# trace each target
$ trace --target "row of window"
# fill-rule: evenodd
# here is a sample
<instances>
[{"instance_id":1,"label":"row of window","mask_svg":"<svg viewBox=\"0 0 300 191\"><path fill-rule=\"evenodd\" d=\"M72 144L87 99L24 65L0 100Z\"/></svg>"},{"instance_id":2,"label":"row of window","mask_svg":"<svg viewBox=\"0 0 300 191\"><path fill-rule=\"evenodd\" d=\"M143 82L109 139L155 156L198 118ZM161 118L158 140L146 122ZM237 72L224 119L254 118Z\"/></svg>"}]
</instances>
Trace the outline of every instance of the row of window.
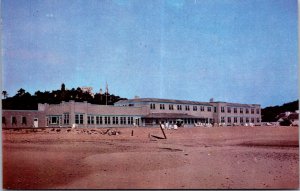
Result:
<instances>
[{"instance_id":1,"label":"row of window","mask_svg":"<svg viewBox=\"0 0 300 191\"><path fill-rule=\"evenodd\" d=\"M17 125L18 123L17 117L13 116L12 115L10 122L11 125ZM21 123L19 124L23 125L27 125L27 118L25 116L21 116L20 121ZM2 124L5 124L6 126L7 122L6 119L3 115L2 118Z\"/></svg>"},{"instance_id":2,"label":"row of window","mask_svg":"<svg viewBox=\"0 0 300 191\"><path fill-rule=\"evenodd\" d=\"M132 117L114 116L98 116L88 115L87 118L87 124L92 124L103 125L103 124L107 125L111 124L118 125L124 125L128 124L130 125L134 124L134 118ZM75 117L75 123L78 124L83 124L83 118L83 114L76 114ZM76 115L79 120L76 121ZM82 120L80 120L81 118Z\"/></svg>"},{"instance_id":3,"label":"row of window","mask_svg":"<svg viewBox=\"0 0 300 191\"><path fill-rule=\"evenodd\" d=\"M165 104L159 104L159 109L161 110L165 110ZM155 110L156 108L156 104L152 103L150 105L150 109ZM169 104L169 105L168 109L170 110L174 110L174 106L173 104ZM190 105L185 105L184 109L187 111L190 111ZM177 110L180 110L178 111L182 110L183 106L182 108L182 105L177 105ZM198 106L194 106L192 107L193 111L197 111L198 110ZM201 111L205 111L205 106L200 106L199 109ZM210 112L212 111L212 107L208 106L207 107L207 111ZM214 107L214 112L216 112L216 107Z\"/></svg>"},{"instance_id":4,"label":"row of window","mask_svg":"<svg viewBox=\"0 0 300 191\"><path fill-rule=\"evenodd\" d=\"M249 112L250 110L252 115L253 114L255 113L255 109L253 108L252 107L249 111L249 108L245 108L245 113L248 114L249 114ZM227 113L231 113L232 111L232 107L227 107ZM233 109L233 113L238 113L238 108L234 107ZM243 114L244 112L244 108L239 108L239 113ZM259 114L260 113L260 109L258 107L256 110L256 114ZM225 111L225 107L221 107L221 112L224 113Z\"/></svg>"},{"instance_id":5,"label":"row of window","mask_svg":"<svg viewBox=\"0 0 300 191\"><path fill-rule=\"evenodd\" d=\"M242 123L246 122L244 123L249 123L251 119L251 123L255 123L255 118L251 118L245 117L247 118L239 117L227 117L227 123ZM225 117L221 117L221 123L225 123ZM256 122L258 123L260 122L260 118L256 118ZM245 118L245 122L244 120Z\"/></svg>"},{"instance_id":6,"label":"row of window","mask_svg":"<svg viewBox=\"0 0 300 191\"><path fill-rule=\"evenodd\" d=\"M96 124L100 125L105 124L133 124L133 117L125 117L111 116L113 117L105 116L96 116L88 115L87 118L87 124ZM47 119L47 125L61 125L62 119L62 117L60 116L48 116ZM84 114L75 114L75 124L84 124ZM65 125L69 124L70 120L70 118L69 113L65 113L64 115L63 113L63 124Z\"/></svg>"},{"instance_id":7,"label":"row of window","mask_svg":"<svg viewBox=\"0 0 300 191\"><path fill-rule=\"evenodd\" d=\"M255 108L250 108L252 109L246 108L241 108L233 107L235 108L229 107L227 107L227 113L231 113L233 109L233 113L238 113L238 110L242 115L245 111L246 114L250 114L248 113L251 112L251 114L255 114ZM159 104L159 109L161 110L165 110L165 104ZM150 105L150 109L155 110L156 108L156 104L152 103ZM209 106L206 106L206 110L207 112L211 112L212 110L212 107ZM190 105L185 105L184 109L187 111L190 111ZM174 106L173 104L169 104L169 110L174 110ZM199 110L201 111L205 111L205 106L199 106ZM192 107L193 111L197 111L198 110L198 106L194 106ZM177 110L182 110L182 105L177 105ZM225 107L221 107L221 112L224 113L225 113ZM256 110L256 114L258 114L260 113L260 109L258 107ZM213 107L214 108L214 112L217 112L217 108L215 107Z\"/></svg>"},{"instance_id":8,"label":"row of window","mask_svg":"<svg viewBox=\"0 0 300 191\"><path fill-rule=\"evenodd\" d=\"M62 116L58 115L54 115L52 116L47 116L46 119L47 126L50 125L61 125L62 123ZM68 113L64 113L63 116L63 123L64 125L68 125L70 122L70 114Z\"/></svg>"}]
</instances>

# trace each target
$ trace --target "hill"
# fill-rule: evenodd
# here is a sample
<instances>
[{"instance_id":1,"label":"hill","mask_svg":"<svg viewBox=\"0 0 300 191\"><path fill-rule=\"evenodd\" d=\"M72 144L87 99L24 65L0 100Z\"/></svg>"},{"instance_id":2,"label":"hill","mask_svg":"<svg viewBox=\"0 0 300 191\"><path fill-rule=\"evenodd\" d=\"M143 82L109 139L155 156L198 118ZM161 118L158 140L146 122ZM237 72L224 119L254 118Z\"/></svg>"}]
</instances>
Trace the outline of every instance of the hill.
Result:
<instances>
[{"instance_id":1,"label":"hill","mask_svg":"<svg viewBox=\"0 0 300 191\"><path fill-rule=\"evenodd\" d=\"M77 102L81 102L86 101L93 104L106 105L112 105L116 102L120 100L126 99L127 98L122 98L113 94L106 93L97 93L94 95L84 91L78 87L77 89L73 88L70 90L66 90L63 83L60 90L46 91L45 92L37 91L32 95L28 92L23 89L18 90L17 94L11 97L5 96L5 91L2 92L4 99L2 99L2 109L13 110L37 110L38 106L38 103L42 103L57 104L63 101L67 101L74 100Z\"/></svg>"},{"instance_id":2,"label":"hill","mask_svg":"<svg viewBox=\"0 0 300 191\"><path fill-rule=\"evenodd\" d=\"M277 120L276 117L279 114L287 111L294 112L297 110L299 110L299 100L297 100L292 102L286 103L282 104L284 105L278 106L273 106L267 107L262 109L261 114L262 112L262 122L273 122Z\"/></svg>"}]
</instances>

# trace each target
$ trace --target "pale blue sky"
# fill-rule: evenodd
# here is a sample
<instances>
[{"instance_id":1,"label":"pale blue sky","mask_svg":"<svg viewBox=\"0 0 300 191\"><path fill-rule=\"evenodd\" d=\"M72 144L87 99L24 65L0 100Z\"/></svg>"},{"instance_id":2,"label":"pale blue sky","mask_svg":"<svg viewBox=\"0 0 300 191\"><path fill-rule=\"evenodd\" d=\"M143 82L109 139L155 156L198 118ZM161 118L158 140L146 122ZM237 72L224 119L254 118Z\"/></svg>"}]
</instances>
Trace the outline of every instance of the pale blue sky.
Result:
<instances>
[{"instance_id":1,"label":"pale blue sky","mask_svg":"<svg viewBox=\"0 0 300 191\"><path fill-rule=\"evenodd\" d=\"M3 87L12 97L21 87L30 92L59 89L62 82L69 88L84 86L93 86L95 94L100 88L105 89L106 80L111 92L122 97L131 98L136 95L143 97L182 99L198 101L207 101L211 98L220 101L248 103L256 103L266 106L280 104L298 99L297 24L297 0L173 0L149 0L145 1L137 0L128 1L124 0L79 0L2 0L2 39Z\"/></svg>"}]
</instances>

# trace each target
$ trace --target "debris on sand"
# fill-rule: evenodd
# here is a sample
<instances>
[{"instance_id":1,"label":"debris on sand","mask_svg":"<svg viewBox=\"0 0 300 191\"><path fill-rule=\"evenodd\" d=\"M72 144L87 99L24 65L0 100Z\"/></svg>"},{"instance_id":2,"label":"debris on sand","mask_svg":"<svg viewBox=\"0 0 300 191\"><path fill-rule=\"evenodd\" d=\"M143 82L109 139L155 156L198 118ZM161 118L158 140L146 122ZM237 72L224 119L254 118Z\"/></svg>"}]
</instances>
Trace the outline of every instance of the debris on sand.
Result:
<instances>
[{"instance_id":1,"label":"debris on sand","mask_svg":"<svg viewBox=\"0 0 300 191\"><path fill-rule=\"evenodd\" d=\"M117 135L121 134L121 132L113 129L109 132L108 133L109 136L113 135Z\"/></svg>"},{"instance_id":2,"label":"debris on sand","mask_svg":"<svg viewBox=\"0 0 300 191\"><path fill-rule=\"evenodd\" d=\"M111 129L107 129L103 134L103 135L107 134L110 130Z\"/></svg>"}]
</instances>

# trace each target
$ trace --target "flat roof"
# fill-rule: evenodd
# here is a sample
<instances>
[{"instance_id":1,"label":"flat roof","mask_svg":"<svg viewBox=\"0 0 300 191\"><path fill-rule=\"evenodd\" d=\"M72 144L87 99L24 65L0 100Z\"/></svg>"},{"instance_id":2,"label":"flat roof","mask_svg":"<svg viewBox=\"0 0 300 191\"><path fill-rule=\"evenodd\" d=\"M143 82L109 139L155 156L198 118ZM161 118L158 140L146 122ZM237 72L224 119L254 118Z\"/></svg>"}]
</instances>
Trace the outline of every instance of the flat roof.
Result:
<instances>
[{"instance_id":1,"label":"flat roof","mask_svg":"<svg viewBox=\"0 0 300 191\"><path fill-rule=\"evenodd\" d=\"M154 102L165 103L182 104L199 105L213 106L208 102L200 102L196 101L180 100L168 99L152 98L138 98L136 99L121 100L115 103L116 104L129 103L146 102Z\"/></svg>"}]
</instances>

